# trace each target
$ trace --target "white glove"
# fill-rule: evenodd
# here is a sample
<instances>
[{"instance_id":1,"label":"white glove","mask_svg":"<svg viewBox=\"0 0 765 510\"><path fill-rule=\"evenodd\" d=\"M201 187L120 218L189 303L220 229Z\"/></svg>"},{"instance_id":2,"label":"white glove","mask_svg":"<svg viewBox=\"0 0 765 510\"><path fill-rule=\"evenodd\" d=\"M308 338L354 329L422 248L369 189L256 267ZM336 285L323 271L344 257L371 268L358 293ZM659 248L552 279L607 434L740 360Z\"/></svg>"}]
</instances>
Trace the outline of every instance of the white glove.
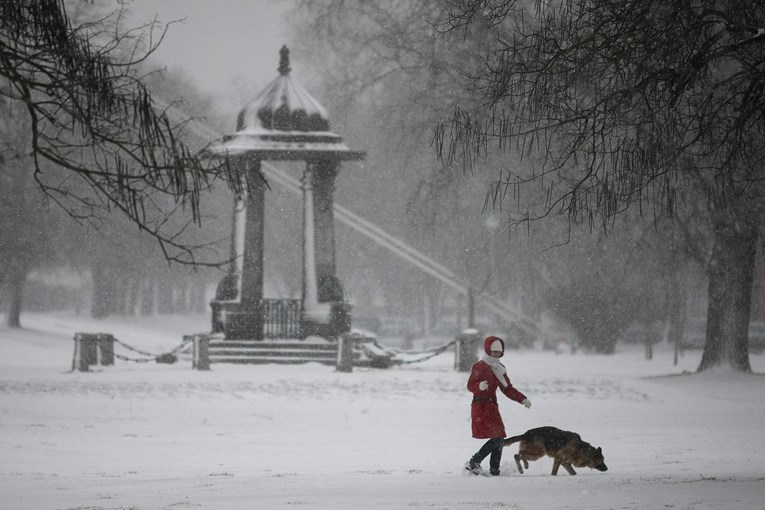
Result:
<instances>
[{"instance_id":1,"label":"white glove","mask_svg":"<svg viewBox=\"0 0 765 510\"><path fill-rule=\"evenodd\" d=\"M485 391L488 389L489 385L487 381L485 380L483 381L481 381L478 386L480 391Z\"/></svg>"},{"instance_id":2,"label":"white glove","mask_svg":"<svg viewBox=\"0 0 765 510\"><path fill-rule=\"evenodd\" d=\"M531 408L531 401L527 398L522 401L522 405L524 405L527 409Z\"/></svg>"}]
</instances>

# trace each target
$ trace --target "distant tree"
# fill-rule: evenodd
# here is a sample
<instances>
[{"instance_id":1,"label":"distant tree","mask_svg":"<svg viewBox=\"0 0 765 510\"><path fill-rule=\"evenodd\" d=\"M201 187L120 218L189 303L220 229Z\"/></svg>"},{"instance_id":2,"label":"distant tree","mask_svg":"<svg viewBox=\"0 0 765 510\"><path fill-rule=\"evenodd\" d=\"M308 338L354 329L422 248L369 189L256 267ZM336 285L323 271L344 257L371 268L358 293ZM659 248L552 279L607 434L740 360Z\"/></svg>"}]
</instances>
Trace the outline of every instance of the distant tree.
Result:
<instances>
[{"instance_id":1,"label":"distant tree","mask_svg":"<svg viewBox=\"0 0 765 510\"><path fill-rule=\"evenodd\" d=\"M472 172L463 172L459 161L444 172L432 158L432 125L453 108L474 102L478 107L482 99L470 93L471 76L481 73L484 57L490 50L491 32L488 28L466 40L459 34L440 38L436 28L448 13L439 0L346 2L341 0L315 0L301 3L290 20L297 24L301 46L295 57L307 54L317 76L321 77L326 90L316 87L342 133L350 133L361 147L371 148L361 179L352 175L338 183L355 191L348 197L355 211L376 219L385 218L385 228L423 250L461 276L479 298L486 292L510 300L533 317L552 306L573 327L573 301L567 308L559 297L578 292L576 306L597 308L602 296L616 294L616 288L598 275L604 271L623 272L625 265L619 258L600 260L598 265L588 263L593 246L581 247L585 243L597 244L598 240L585 238L548 250L553 245L564 243L569 227L560 221L520 234L495 212L482 210L487 187L503 167L522 168L527 162L489 153ZM389 296L397 296L403 310L422 309L405 300L427 297L430 319L440 317L439 303L450 297L447 289L395 258L370 255L349 261L351 266L373 266L356 270L356 274L385 273L375 286L386 290ZM612 350L620 324L634 320L635 306L612 307L608 313L631 312L615 321L597 320L582 325L590 330L579 334L589 350ZM621 285L618 296L623 303L644 300L645 289ZM657 252L644 245L632 258L650 266ZM533 199L543 201L548 195L540 188ZM575 290L574 286L587 284L587 289ZM463 299L461 309L469 308ZM625 249L635 249L625 242Z\"/></svg>"},{"instance_id":2,"label":"distant tree","mask_svg":"<svg viewBox=\"0 0 765 510\"><path fill-rule=\"evenodd\" d=\"M29 144L29 128L21 103L2 101L0 105L0 138L3 142L5 150L0 155L0 296L7 311L6 318L7 327L20 328L25 283L28 273L55 257L54 238L60 221L51 213L47 198L35 183L31 160L24 151Z\"/></svg>"},{"instance_id":3,"label":"distant tree","mask_svg":"<svg viewBox=\"0 0 765 510\"><path fill-rule=\"evenodd\" d=\"M176 265L168 266L161 251L151 239L120 216L113 216L102 222L100 230L92 232L90 247L77 255L90 269L93 294L91 314L97 317L116 315L185 313L189 311L205 311L204 292L206 285L216 278L215 268ZM170 69L146 77L145 84L156 100L173 106L173 114L179 118L214 120L215 114L211 97L202 96L185 73ZM212 186L209 192L200 196L200 206L205 211L203 227L185 229L185 239L199 245L216 249L218 260L226 260L230 233L231 199L224 186ZM189 146L201 150L207 140L188 129L178 134ZM179 229L184 225L182 218L170 218L169 223ZM135 253L141 253L141 257L135 257Z\"/></svg>"},{"instance_id":4,"label":"distant tree","mask_svg":"<svg viewBox=\"0 0 765 510\"><path fill-rule=\"evenodd\" d=\"M55 231L57 220L50 212L45 203L45 197L34 184L29 169L24 167L25 158L11 158L0 162L0 261L0 295L7 311L5 324L12 328L21 327L21 314L25 281L28 273L46 260L50 260L54 254L54 249L50 241ZM0 108L0 114L9 112Z\"/></svg>"},{"instance_id":5,"label":"distant tree","mask_svg":"<svg viewBox=\"0 0 765 510\"><path fill-rule=\"evenodd\" d=\"M23 105L29 128L29 145L24 149L32 158L30 169L40 189L74 218L83 221L97 220L112 210L122 211L140 230L155 238L167 259L184 263L210 263L199 256L201 246L188 241L185 235L187 225L201 222L200 197L217 178L225 179L234 187L240 186L241 178L228 179L229 167L204 161L184 143L180 136L185 120L179 121L169 114L166 105L157 103L144 85L140 65L161 41L161 36L142 52L142 39L136 38L152 25L121 34L116 28L119 12L93 22L72 23L63 0L18 0L0 4L0 98ZM15 151L16 147L1 146L0 155ZM86 186L73 185L72 176L82 180ZM44 160L53 164L46 168Z\"/></svg>"},{"instance_id":6,"label":"distant tree","mask_svg":"<svg viewBox=\"0 0 765 510\"><path fill-rule=\"evenodd\" d=\"M196 265L218 265L228 258L209 239L202 241L191 224L200 225L203 219L201 205L215 180L224 180L236 189L242 180L229 178L228 167L198 159L199 139L188 144L187 115L178 115L176 101L158 101L147 85L157 74L141 74L144 61L161 42L162 36L146 47L143 35L154 37L154 24L124 32L119 29L121 10L102 17L100 2L44 0L0 2L0 181L0 283L9 326L19 327L24 283L28 272L48 263L65 264L80 271L88 270L88 261L96 262L104 242L112 242L110 264L121 271L117 281L121 287L115 298L98 304L115 313L126 313L137 296L139 283L124 270L155 260L153 273L173 273L161 259ZM121 237L135 236L137 240L125 243L109 241L101 235L118 225ZM54 214L58 204L75 221L65 221ZM154 238L156 250L137 237ZM125 217L129 223L115 221L114 212ZM118 246L133 245L119 253ZM185 277L172 276L185 285Z\"/></svg>"},{"instance_id":7,"label":"distant tree","mask_svg":"<svg viewBox=\"0 0 765 510\"><path fill-rule=\"evenodd\" d=\"M611 228L614 218L631 206L672 214L682 207L690 194L700 191L707 201L713 242L707 269L709 282L706 344L699 371L725 363L740 371L750 371L747 342L756 246L765 207L765 151L765 71L760 63L765 59L765 0L747 2L630 0L626 1L590 1L442 0L450 15L442 31L469 39L474 34L493 33L494 49L487 56L483 72L474 75L475 94L485 102L485 108L457 109L452 121L440 126L438 136L445 162L463 157L469 167L495 143L499 149L517 148L528 158L537 158L533 175L505 174L496 189L517 191L526 184L544 181L549 199L541 210L527 210L519 220L531 220L554 214L567 214L571 222Z\"/></svg>"},{"instance_id":8,"label":"distant tree","mask_svg":"<svg viewBox=\"0 0 765 510\"><path fill-rule=\"evenodd\" d=\"M682 332L686 304L685 300L691 266L690 260L683 247L685 242L673 223L662 221L649 227L634 214L625 214L611 232L589 232L587 228L570 229L568 241L563 249L549 249L539 255L544 269L541 278L545 284L540 291L548 312L576 330L579 346L585 350L608 354L613 353L617 342L629 327L650 331L658 331L658 324L669 325ZM649 341L656 342L660 337L652 334Z\"/></svg>"},{"instance_id":9,"label":"distant tree","mask_svg":"<svg viewBox=\"0 0 765 510\"><path fill-rule=\"evenodd\" d=\"M479 290L485 287L489 259L490 235L503 236L501 227L492 233L485 227L481 204L487 179L482 185L457 169L448 175L434 172L438 165L429 149L432 138L432 126L458 104L466 78L455 71L454 61L479 64L482 48L440 38L432 22L442 19L447 12L434 0L348 2L343 0L301 1L289 19L296 27L297 46L293 49L294 69L309 67L319 83L309 88L331 112L332 129L346 136L351 145L369 152L363 168L339 179L337 184L345 193L343 203L355 212L384 226L385 230L438 260ZM438 305L448 294L447 287L397 258L390 257L371 243L363 242L357 246L365 256L354 256L346 263L356 275L370 275L391 306L390 314L423 313L423 306L432 307L428 314L434 322L438 317ZM492 287L501 279L495 271L490 282Z\"/></svg>"}]
</instances>

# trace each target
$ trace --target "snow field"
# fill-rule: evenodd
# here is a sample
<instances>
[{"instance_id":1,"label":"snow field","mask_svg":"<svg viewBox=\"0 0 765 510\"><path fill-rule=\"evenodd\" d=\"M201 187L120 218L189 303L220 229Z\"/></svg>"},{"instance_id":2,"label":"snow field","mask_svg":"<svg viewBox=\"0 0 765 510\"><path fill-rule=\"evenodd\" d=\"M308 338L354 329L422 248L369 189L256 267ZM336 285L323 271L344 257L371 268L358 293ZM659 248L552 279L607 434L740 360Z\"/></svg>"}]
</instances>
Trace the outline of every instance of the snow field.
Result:
<instances>
[{"instance_id":1,"label":"snow field","mask_svg":"<svg viewBox=\"0 0 765 510\"><path fill-rule=\"evenodd\" d=\"M550 476L551 458L533 462L523 476L517 472L512 457L518 447L506 448L500 477L474 477L462 465L483 442L470 438L469 395L465 388L467 374L454 372L452 351L423 363L382 370L356 368L350 375L319 364L240 366L214 364L209 372L193 371L189 359L170 365L117 362L114 367L96 367L89 373L70 372L74 332L109 332L133 346L153 352L166 352L181 342L182 335L206 330L207 317L101 321L62 315L27 316L25 331L0 330L0 507L4 509L249 509L254 508L593 509L765 509L765 402L765 376L719 372L677 375L697 368L700 352L687 352L674 367L668 345L657 346L653 361L645 361L641 346L621 346L614 357L537 351L509 351L503 359L513 382L534 403L530 411L504 398L499 403L509 435L547 424L578 432L585 441L603 448L609 472L580 469L577 476ZM765 355L752 356L754 372L765 373Z\"/></svg>"}]
</instances>

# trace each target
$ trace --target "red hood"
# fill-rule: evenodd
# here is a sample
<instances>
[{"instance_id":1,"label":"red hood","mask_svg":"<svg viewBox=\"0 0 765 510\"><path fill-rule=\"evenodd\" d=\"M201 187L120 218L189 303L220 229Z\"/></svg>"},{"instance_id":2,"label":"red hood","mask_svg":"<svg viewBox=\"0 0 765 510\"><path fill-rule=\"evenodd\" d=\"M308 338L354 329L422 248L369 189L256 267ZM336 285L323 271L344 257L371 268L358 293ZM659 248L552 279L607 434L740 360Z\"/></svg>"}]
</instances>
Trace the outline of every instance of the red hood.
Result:
<instances>
[{"instance_id":1,"label":"red hood","mask_svg":"<svg viewBox=\"0 0 765 510\"><path fill-rule=\"evenodd\" d=\"M502 351L504 356L504 351L505 347L504 342L501 338L494 336L489 336L485 338L484 345L484 350L489 356L491 352L490 347L492 343L496 340L498 340L502 345Z\"/></svg>"}]
</instances>

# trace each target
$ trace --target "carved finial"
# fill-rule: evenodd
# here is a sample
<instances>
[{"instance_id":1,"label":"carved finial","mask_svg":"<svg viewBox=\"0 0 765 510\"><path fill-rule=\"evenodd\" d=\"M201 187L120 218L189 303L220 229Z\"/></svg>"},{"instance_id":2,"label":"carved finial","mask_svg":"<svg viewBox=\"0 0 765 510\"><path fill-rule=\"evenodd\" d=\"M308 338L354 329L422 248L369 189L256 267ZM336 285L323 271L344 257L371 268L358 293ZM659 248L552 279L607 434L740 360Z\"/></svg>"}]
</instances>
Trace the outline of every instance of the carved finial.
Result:
<instances>
[{"instance_id":1,"label":"carved finial","mask_svg":"<svg viewBox=\"0 0 765 510\"><path fill-rule=\"evenodd\" d=\"M278 69L279 74L285 76L289 74L291 70L289 66L289 49L284 44L280 50L280 63Z\"/></svg>"}]
</instances>

